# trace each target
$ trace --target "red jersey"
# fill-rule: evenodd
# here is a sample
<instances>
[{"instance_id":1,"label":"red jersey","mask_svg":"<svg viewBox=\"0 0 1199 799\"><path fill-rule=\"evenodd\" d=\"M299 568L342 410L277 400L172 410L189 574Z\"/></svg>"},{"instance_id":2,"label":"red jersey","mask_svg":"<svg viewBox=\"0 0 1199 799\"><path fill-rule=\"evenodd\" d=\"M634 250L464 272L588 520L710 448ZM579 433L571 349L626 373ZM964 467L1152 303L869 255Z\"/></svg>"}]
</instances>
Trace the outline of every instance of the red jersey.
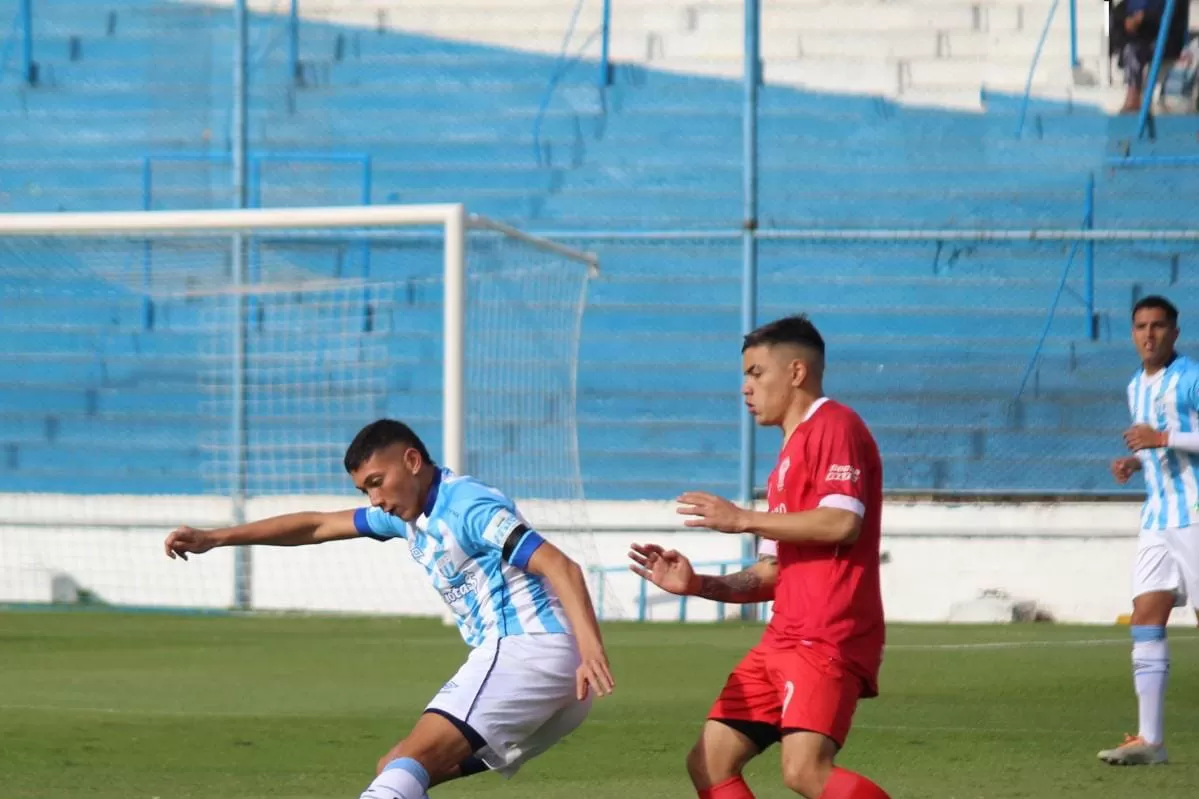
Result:
<instances>
[{"instance_id":1,"label":"red jersey","mask_svg":"<svg viewBox=\"0 0 1199 799\"><path fill-rule=\"evenodd\" d=\"M866 682L862 696L875 696L885 637L880 577L882 466L878 447L865 423L852 409L825 398L818 400L784 445L770 479L767 493L770 513L804 512L821 506L856 511L863 519L858 539L851 545L794 544L763 541L763 553L777 552L779 571L771 620L761 643L772 648L810 647L840 661Z\"/></svg>"}]
</instances>

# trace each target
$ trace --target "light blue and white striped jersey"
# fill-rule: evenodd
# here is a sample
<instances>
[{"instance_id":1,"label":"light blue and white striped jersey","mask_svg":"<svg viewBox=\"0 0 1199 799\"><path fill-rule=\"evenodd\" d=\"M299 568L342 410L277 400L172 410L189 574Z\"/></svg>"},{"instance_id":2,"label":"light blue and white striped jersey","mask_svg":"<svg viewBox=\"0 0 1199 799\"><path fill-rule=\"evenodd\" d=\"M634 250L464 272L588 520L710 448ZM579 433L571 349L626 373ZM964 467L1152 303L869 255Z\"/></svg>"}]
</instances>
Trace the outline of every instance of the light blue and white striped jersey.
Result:
<instances>
[{"instance_id":1,"label":"light blue and white striped jersey","mask_svg":"<svg viewBox=\"0 0 1199 799\"><path fill-rule=\"evenodd\" d=\"M1188 432L1199 431L1199 362L1178 354L1169 365L1152 376L1146 376L1143 369L1137 371L1128 387L1128 401L1133 424L1146 424L1159 431ZM1195 456L1178 449L1158 448L1141 450L1137 454L1142 466L1147 491L1142 513L1142 529L1153 530L1190 526L1194 520L1199 520L1199 484L1195 471Z\"/></svg>"},{"instance_id":2,"label":"light blue and white striped jersey","mask_svg":"<svg viewBox=\"0 0 1199 799\"><path fill-rule=\"evenodd\" d=\"M571 631L559 600L543 579L526 571L529 559L543 540L520 515L513 502L501 492L473 478L454 474L448 469L439 469L421 517L412 525L376 507L358 509L353 517L359 534L384 541L396 538L406 539L411 557L426 570L431 582L455 616L461 634L469 646L476 647L490 640L527 633L562 633ZM517 529L527 529L514 543L508 540ZM507 561L503 556L506 544L510 544Z\"/></svg>"}]
</instances>

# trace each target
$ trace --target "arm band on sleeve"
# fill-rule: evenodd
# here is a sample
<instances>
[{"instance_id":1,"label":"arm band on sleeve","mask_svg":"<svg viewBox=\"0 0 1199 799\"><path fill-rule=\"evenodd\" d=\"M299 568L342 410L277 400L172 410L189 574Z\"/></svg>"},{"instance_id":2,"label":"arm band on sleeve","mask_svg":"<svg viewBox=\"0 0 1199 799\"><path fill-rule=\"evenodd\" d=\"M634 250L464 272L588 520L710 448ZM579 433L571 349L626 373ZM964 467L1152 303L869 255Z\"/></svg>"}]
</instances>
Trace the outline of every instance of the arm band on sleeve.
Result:
<instances>
[{"instance_id":1,"label":"arm band on sleeve","mask_svg":"<svg viewBox=\"0 0 1199 799\"><path fill-rule=\"evenodd\" d=\"M502 557L504 561L523 570L527 569L529 560L538 547L543 543L542 537L535 531L529 529L524 525L519 525L508 537L502 550Z\"/></svg>"}]
</instances>

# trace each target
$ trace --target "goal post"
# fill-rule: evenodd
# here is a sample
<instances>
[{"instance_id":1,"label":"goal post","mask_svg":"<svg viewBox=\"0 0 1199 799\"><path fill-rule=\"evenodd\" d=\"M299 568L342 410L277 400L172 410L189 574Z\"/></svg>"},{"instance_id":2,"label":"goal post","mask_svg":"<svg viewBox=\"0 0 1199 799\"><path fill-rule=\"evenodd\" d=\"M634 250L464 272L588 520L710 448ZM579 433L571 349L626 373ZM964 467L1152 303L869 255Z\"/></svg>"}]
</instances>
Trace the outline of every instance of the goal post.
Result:
<instances>
[{"instance_id":1,"label":"goal post","mask_svg":"<svg viewBox=\"0 0 1199 799\"><path fill-rule=\"evenodd\" d=\"M171 590L118 584L132 575L114 559L92 566L55 540L56 532L92 529L87 509L105 505L104 530L123 532L117 546L149 545L146 511L163 494L229 502L227 517L209 504L194 522L181 510L173 522L202 524L224 515L229 523L302 508L308 500L324 508L349 501L352 487L340 467L340 454L355 429L381 415L409 417L444 466L478 475L530 508L530 518L566 535L570 554L594 566L596 556L584 509L575 409L578 349L587 285L599 269L596 257L468 212L462 204L0 215L0 306L18 307L34 333L17 337L15 358L0 364L0 390L39 356L65 393L61 409L51 399L12 422L17 477L0 477L0 541L20 557L0 566L0 603L53 600L50 576L67 578L90 595L118 604L441 614L439 605L398 595L384 602L350 594L368 591L373 555L348 554L340 588L302 583L331 578L313 561L311 579L289 579L272 548L240 549L212 581L229 580L229 593L206 585L203 596L186 590L186 573ZM200 478L139 485L138 448L163 458L175 445ZM86 466L79 502L41 501L38 477L67 469L72 457ZM118 496L146 498L124 529ZM93 398L83 414L68 401L77 392ZM438 407L429 402L434 368L440 376ZM124 370L141 376L122 385L107 376ZM173 429L166 419L185 419L194 412L195 424ZM89 447L89 425L106 444ZM93 371L74 368L84 359L95 359ZM40 464L22 475L22 461Z\"/></svg>"}]
</instances>

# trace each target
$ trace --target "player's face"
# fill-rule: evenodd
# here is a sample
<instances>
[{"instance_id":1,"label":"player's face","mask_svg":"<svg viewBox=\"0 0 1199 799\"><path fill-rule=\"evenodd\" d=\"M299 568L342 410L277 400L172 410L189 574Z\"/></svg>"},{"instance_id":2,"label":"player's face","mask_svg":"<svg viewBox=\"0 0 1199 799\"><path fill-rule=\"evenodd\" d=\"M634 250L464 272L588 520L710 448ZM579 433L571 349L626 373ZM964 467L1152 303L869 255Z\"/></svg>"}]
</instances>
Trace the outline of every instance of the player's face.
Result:
<instances>
[{"instance_id":1,"label":"player's face","mask_svg":"<svg viewBox=\"0 0 1199 799\"><path fill-rule=\"evenodd\" d=\"M806 373L806 365L796 358L793 350L787 347L758 346L747 348L743 353L743 394L747 408L758 424L765 426L781 425L788 410L792 404Z\"/></svg>"},{"instance_id":2,"label":"player's face","mask_svg":"<svg viewBox=\"0 0 1199 799\"><path fill-rule=\"evenodd\" d=\"M407 522L415 522L423 511L426 487L422 488L421 474L424 463L419 451L401 444L395 444L377 452L368 459L351 475L355 484L369 499L372 505Z\"/></svg>"},{"instance_id":3,"label":"player's face","mask_svg":"<svg viewBox=\"0 0 1199 799\"><path fill-rule=\"evenodd\" d=\"M1139 355L1146 366L1157 367L1165 364L1172 355L1180 330L1171 323L1165 311L1157 308L1142 308L1133 316L1133 341Z\"/></svg>"}]
</instances>

